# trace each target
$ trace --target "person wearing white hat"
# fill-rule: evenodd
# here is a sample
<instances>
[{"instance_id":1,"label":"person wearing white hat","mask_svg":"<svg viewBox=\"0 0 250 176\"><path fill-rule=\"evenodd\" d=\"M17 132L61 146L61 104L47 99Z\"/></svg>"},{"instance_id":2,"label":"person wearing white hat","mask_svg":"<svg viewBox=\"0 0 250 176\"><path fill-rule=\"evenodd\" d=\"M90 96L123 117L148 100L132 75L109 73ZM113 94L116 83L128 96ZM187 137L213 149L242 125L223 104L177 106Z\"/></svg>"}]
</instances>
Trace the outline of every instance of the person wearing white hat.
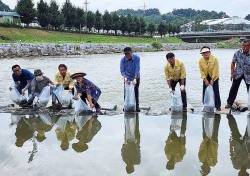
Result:
<instances>
[{"instance_id":1,"label":"person wearing white hat","mask_svg":"<svg viewBox=\"0 0 250 176\"><path fill-rule=\"evenodd\" d=\"M87 103L86 100L87 98L90 107L96 109L96 112L100 112L101 108L97 101L98 101L99 98L101 94L101 90L93 83L84 77L87 74L79 70L76 70L71 76L72 79L76 79L75 87L77 92L77 96L79 99L79 97L86 103Z\"/></svg>"},{"instance_id":2,"label":"person wearing white hat","mask_svg":"<svg viewBox=\"0 0 250 176\"><path fill-rule=\"evenodd\" d=\"M204 101L204 96L206 87L210 85L213 87L215 99L215 105L216 111L220 111L221 109L221 102L219 90L219 65L218 60L215 56L211 55L210 47L204 46L200 49L200 53L202 56L199 61L199 66L201 78L203 79L203 96L202 100Z\"/></svg>"}]
</instances>

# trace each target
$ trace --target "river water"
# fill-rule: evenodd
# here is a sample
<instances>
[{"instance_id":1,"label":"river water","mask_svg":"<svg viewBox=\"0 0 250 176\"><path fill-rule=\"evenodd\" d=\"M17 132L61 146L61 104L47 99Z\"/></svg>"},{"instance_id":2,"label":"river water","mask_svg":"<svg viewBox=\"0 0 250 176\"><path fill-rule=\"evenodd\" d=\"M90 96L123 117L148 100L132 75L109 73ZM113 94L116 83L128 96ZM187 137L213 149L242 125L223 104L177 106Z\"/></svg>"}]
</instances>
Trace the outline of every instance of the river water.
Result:
<instances>
[{"instance_id":1,"label":"river water","mask_svg":"<svg viewBox=\"0 0 250 176\"><path fill-rule=\"evenodd\" d=\"M59 64L65 63L71 72L78 68L87 73L86 78L92 81L103 91L99 101L102 107L118 105L117 112L101 115L97 118L89 116L76 117L72 115L67 115L39 112L34 112L21 115L17 113L0 113L1 146L0 151L0 175L7 175L118 175L155 175L204 175L208 173L212 175L235 175L249 172L250 165L247 148L248 140L248 112L231 116L223 115L202 115L201 110L202 81L199 74L198 61L200 57L199 50L175 50L175 56L184 62L187 73L187 84L186 88L188 103L194 107L195 112L178 115L172 115L166 112L170 102L170 91L165 81L164 70L166 52L137 53L141 58L140 105L146 107L150 106L151 110L147 113L143 111L138 114L123 114L123 80L119 71L119 65L122 54L58 57L0 59L1 68L0 107L10 104L8 87L12 84L11 71L11 66L17 64L32 71L38 68L42 70L44 74L53 80ZM230 63L235 50L229 49L215 49L211 52L219 59L220 69L220 91L222 104L225 105L231 84L230 77ZM246 87L243 82L238 93L237 99L247 99Z\"/></svg>"}]
</instances>

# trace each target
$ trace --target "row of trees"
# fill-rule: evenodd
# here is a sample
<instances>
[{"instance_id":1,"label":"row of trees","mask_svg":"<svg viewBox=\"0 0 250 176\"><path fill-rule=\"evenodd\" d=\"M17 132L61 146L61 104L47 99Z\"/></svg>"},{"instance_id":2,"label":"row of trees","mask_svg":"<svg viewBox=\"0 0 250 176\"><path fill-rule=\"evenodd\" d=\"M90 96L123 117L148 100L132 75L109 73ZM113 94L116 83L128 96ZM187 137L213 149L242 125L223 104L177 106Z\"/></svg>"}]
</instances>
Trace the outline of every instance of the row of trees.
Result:
<instances>
[{"instance_id":1,"label":"row of trees","mask_svg":"<svg viewBox=\"0 0 250 176\"><path fill-rule=\"evenodd\" d=\"M49 4L43 0L40 0L37 4L37 9L35 9L32 0L19 0L16 7L17 12L21 15L21 22L26 24L28 26L36 17L41 27L47 28L51 27L57 30L62 27L63 27L69 30L73 29L76 30L81 30L84 26L88 28L89 32L93 28L95 28L99 34L100 30L105 30L108 34L112 29L117 35L117 31L121 31L124 35L126 32L130 35L133 31L133 33L142 35L148 31L152 35L156 30L158 30L160 25L159 24L158 29L155 24L151 23L147 25L143 16L135 15L133 16L129 14L127 15L118 15L117 12L110 13L106 10L103 15L97 10L95 13L89 11L86 13L82 8L76 7L71 4L70 0L66 0L62 7L61 11L58 5L55 0L51 0L50 4ZM172 33L178 32L177 28L180 28L175 26L170 28Z\"/></svg>"}]
</instances>

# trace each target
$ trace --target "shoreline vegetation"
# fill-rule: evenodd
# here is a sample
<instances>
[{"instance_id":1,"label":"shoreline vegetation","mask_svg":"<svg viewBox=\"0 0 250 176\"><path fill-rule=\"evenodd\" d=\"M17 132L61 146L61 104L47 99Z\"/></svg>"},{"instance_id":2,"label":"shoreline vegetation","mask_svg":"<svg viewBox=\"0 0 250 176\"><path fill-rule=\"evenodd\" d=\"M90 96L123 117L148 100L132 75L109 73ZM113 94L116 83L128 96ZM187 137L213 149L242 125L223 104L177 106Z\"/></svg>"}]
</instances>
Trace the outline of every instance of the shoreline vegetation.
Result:
<instances>
[{"instance_id":1,"label":"shoreline vegetation","mask_svg":"<svg viewBox=\"0 0 250 176\"><path fill-rule=\"evenodd\" d=\"M167 37L159 38L161 37L143 36L144 37L132 36L106 35L98 34L83 34L68 32L62 32L46 30L25 28L14 28L0 27L0 58L17 57L46 56L80 55L93 54L98 54L121 53L124 47L129 46L133 48L135 52L150 52L159 51L182 50L198 49L205 45L206 45L212 48L234 48L240 46L240 39L235 39L224 41L217 43L185 43L180 39L173 37Z\"/></svg>"}]
</instances>

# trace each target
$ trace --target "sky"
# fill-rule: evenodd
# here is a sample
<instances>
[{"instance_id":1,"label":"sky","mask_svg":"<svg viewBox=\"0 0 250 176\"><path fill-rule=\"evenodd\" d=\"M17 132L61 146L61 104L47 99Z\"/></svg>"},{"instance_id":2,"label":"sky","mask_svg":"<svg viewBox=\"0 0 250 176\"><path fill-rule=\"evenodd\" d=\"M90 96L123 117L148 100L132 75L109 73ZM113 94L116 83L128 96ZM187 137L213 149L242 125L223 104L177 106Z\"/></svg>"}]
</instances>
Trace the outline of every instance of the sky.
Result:
<instances>
[{"instance_id":1,"label":"sky","mask_svg":"<svg viewBox=\"0 0 250 176\"><path fill-rule=\"evenodd\" d=\"M174 9L187 8L191 8L197 10L206 10L211 11L213 10L217 12L222 12L220 11L226 12L227 15L232 16L238 16L244 18L250 13L250 0L201 0L203 1L197 0L141 0L88 0L88 10L94 11L99 10L102 14L106 9L110 12L120 9L128 9L126 8L135 9L144 9L144 3L146 7L145 9L154 8L158 8L162 14L170 12ZM10 6L11 10L17 5L17 0L2 0L2 2ZM78 7L85 7L83 3L87 0L69 0L72 4ZM55 0L61 7L66 0ZM41 0L33 0L33 3L37 4ZM49 4L50 0L43 0Z\"/></svg>"}]
</instances>

